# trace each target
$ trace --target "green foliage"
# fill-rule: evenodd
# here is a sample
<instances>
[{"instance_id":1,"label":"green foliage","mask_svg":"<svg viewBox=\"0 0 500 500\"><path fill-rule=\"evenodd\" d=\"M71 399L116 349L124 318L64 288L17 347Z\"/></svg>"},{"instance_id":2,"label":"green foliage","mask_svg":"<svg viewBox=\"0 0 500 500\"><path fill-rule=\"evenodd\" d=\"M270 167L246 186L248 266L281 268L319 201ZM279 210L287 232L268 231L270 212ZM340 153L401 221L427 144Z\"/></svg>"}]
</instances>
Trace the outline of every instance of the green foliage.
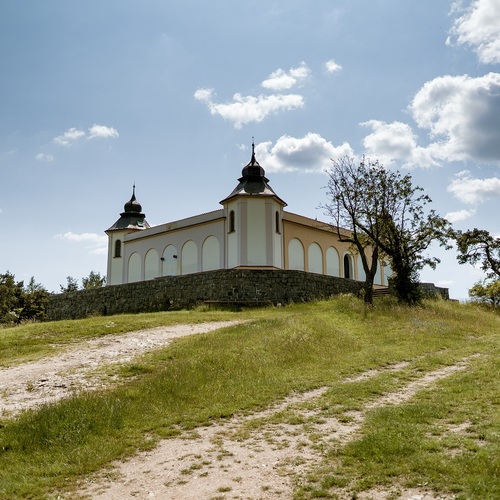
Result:
<instances>
[{"instance_id":1,"label":"green foliage","mask_svg":"<svg viewBox=\"0 0 500 500\"><path fill-rule=\"evenodd\" d=\"M88 277L82 277L82 283L83 289L101 288L105 285L106 281L106 277L100 275L100 273L98 272L91 271Z\"/></svg>"},{"instance_id":2,"label":"green foliage","mask_svg":"<svg viewBox=\"0 0 500 500\"><path fill-rule=\"evenodd\" d=\"M469 296L475 300L482 303L496 307L500 307L500 279L487 283L483 283L479 282L474 285L469 291Z\"/></svg>"},{"instance_id":3,"label":"green foliage","mask_svg":"<svg viewBox=\"0 0 500 500\"><path fill-rule=\"evenodd\" d=\"M361 256L364 270L367 275L366 289L371 288L376 270L376 258L379 253L389 260L393 273L393 286L397 296L401 302L412 305L419 301L418 284L419 271L426 265L435 267L440 259L424 254L432 242L446 246L450 233L450 224L433 210L427 211L425 206L432 202L429 196L425 195L422 188L413 186L410 174L402 176L399 171L389 171L377 162L362 161L358 166L352 158L345 156L333 161L333 168L329 174L328 193L332 201L326 205L327 213L334 219L337 232L341 240L353 243ZM369 264L365 251L370 246L374 254ZM342 227L351 231L351 236L342 235Z\"/></svg>"},{"instance_id":4,"label":"green foliage","mask_svg":"<svg viewBox=\"0 0 500 500\"><path fill-rule=\"evenodd\" d=\"M462 264L467 263L473 265L481 262L481 268L486 274L488 278L500 279L500 238L493 238L488 231L475 229L464 232L458 231L454 232L454 237L456 241L459 254L456 259Z\"/></svg>"},{"instance_id":5,"label":"green foliage","mask_svg":"<svg viewBox=\"0 0 500 500\"><path fill-rule=\"evenodd\" d=\"M16 282L13 274L7 271L6 273L0 275L0 323L18 323L27 320L34 320L39 321L44 319L49 297L49 292L40 284L36 282L33 276L26 287L23 282Z\"/></svg>"},{"instance_id":6,"label":"green foliage","mask_svg":"<svg viewBox=\"0 0 500 500\"><path fill-rule=\"evenodd\" d=\"M79 290L79 287L78 280L71 276L67 276L67 279L66 277L67 282L65 286L61 285L60 286L60 291L61 293L65 293L74 292Z\"/></svg>"}]
</instances>

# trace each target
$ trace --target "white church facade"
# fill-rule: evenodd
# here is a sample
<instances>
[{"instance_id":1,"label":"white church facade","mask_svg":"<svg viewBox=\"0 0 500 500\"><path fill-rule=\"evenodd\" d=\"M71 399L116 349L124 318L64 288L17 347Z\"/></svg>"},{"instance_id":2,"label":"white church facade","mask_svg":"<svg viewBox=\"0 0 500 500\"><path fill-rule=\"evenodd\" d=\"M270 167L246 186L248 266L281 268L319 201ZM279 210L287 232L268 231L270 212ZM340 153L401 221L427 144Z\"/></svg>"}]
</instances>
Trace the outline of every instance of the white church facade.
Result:
<instances>
[{"instance_id":1,"label":"white church facade","mask_svg":"<svg viewBox=\"0 0 500 500\"><path fill-rule=\"evenodd\" d=\"M297 270L364 281L365 277L359 256L352 253L349 244L341 241L329 225L310 218L285 211L286 204L270 186L264 170L257 161L253 150L250 162L245 166L234 190L220 202L222 209L151 227L148 223L135 196L135 186L131 199L125 205L120 217L106 232L108 236L107 285L113 285L150 280L160 277L183 275L221 269L272 269ZM390 268L379 265L374 285L386 286Z\"/></svg>"}]
</instances>

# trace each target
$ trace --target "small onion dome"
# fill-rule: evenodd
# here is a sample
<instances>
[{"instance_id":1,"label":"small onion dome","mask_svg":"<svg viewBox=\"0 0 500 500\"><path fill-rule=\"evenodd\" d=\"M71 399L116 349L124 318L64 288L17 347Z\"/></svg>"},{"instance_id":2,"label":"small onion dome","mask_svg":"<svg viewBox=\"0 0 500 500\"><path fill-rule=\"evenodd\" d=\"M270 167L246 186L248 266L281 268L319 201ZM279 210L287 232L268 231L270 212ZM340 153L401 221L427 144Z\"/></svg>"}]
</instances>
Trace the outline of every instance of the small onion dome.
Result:
<instances>
[{"instance_id":1,"label":"small onion dome","mask_svg":"<svg viewBox=\"0 0 500 500\"><path fill-rule=\"evenodd\" d=\"M140 203L136 200L135 193L135 184L133 188L133 193L131 198L124 206L124 213L141 213L142 209L142 207Z\"/></svg>"},{"instance_id":2,"label":"small onion dome","mask_svg":"<svg viewBox=\"0 0 500 500\"><path fill-rule=\"evenodd\" d=\"M265 171L260 165L257 161L255 157L255 147L252 143L252 156L250 161L242 170L242 178L265 178Z\"/></svg>"}]
</instances>

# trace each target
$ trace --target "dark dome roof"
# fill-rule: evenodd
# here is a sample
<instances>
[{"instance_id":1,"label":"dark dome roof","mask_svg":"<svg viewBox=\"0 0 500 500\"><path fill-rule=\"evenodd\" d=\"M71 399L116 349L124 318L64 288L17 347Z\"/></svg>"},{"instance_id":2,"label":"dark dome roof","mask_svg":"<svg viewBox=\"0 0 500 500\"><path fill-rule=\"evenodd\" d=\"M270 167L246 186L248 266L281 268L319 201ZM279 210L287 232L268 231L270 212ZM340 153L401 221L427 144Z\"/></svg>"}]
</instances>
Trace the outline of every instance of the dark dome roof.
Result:
<instances>
[{"instance_id":1,"label":"dark dome roof","mask_svg":"<svg viewBox=\"0 0 500 500\"><path fill-rule=\"evenodd\" d=\"M142 207L140 203L136 200L135 193L135 185L134 188L133 193L131 198L124 206L124 212L127 213L141 213L142 209Z\"/></svg>"}]
</instances>

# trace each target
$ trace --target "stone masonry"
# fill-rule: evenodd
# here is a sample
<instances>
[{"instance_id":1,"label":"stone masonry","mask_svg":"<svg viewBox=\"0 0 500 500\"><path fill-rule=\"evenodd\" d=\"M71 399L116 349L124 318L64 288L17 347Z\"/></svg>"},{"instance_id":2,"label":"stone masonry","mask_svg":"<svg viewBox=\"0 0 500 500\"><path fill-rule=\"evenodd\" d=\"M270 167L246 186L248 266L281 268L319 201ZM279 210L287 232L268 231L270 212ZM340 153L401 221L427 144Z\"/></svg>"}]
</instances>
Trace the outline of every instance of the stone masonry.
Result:
<instances>
[{"instance_id":1,"label":"stone masonry","mask_svg":"<svg viewBox=\"0 0 500 500\"><path fill-rule=\"evenodd\" d=\"M74 319L97 315L162 311L187 308L203 302L242 305L272 304L308 301L327 298L340 293L348 293L359 294L362 283L342 278L291 270L250 270L233 269L211 271L187 275L162 277L152 280L52 295L48 309L48 320Z\"/></svg>"}]
</instances>

